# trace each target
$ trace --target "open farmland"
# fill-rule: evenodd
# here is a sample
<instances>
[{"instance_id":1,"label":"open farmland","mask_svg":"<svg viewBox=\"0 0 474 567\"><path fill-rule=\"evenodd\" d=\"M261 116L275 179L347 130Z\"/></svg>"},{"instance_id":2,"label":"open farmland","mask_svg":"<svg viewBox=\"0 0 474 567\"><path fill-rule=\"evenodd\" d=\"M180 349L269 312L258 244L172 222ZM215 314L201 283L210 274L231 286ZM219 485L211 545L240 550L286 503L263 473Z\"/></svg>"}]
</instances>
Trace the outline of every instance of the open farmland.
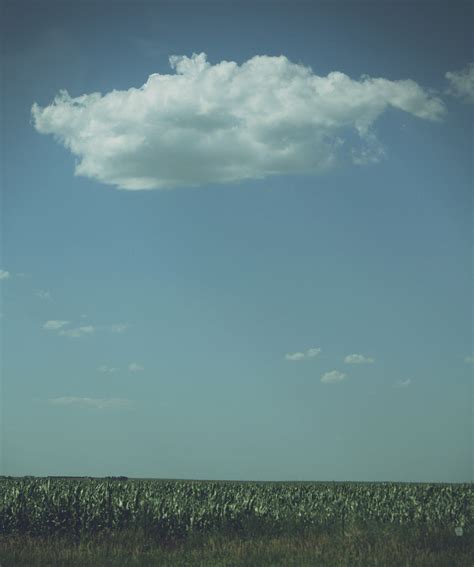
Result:
<instances>
[{"instance_id":1,"label":"open farmland","mask_svg":"<svg viewBox=\"0 0 474 567\"><path fill-rule=\"evenodd\" d=\"M236 537L249 542L261 538L272 538L273 544L283 539L295 542L317 534L335 538L348 538L381 530L386 534L415 534L419 537L436 539L439 535L467 554L466 545L473 540L472 504L474 494L472 484L328 483L284 483L87 479L15 479L5 478L0 481L0 531L5 541L45 541L49 538L65 537L77 544L92 537L118 541L113 534L127 534L127 538L138 538L149 551L151 541L154 546L181 546L205 538L225 538L227 544ZM463 528L463 536L455 536L454 528Z\"/></svg>"}]
</instances>

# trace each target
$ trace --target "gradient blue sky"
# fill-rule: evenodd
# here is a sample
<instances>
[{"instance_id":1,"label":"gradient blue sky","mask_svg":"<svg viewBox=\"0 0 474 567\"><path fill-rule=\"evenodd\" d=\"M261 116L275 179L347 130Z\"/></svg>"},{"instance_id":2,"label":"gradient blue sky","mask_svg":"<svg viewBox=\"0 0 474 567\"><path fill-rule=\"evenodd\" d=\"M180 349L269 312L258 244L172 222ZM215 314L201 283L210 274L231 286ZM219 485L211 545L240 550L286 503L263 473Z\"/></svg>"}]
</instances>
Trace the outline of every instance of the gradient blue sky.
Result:
<instances>
[{"instance_id":1,"label":"gradient blue sky","mask_svg":"<svg viewBox=\"0 0 474 567\"><path fill-rule=\"evenodd\" d=\"M123 475L140 477L267 480L472 481L472 92L444 74L468 69L473 57L473 15L471 2L194 2L156 3L2 1L2 233L1 277L2 385L1 475ZM31 106L47 107L62 88L72 96L140 88L152 73L176 75L167 58L204 52L211 66L226 60L241 65L255 56L283 56L323 77L336 70L359 82L362 75L394 81L411 78L427 96L441 98L445 113L439 121L424 119L391 106L371 126L386 154L377 162L357 165L343 155L329 171L317 173L286 172L230 182L217 180L165 190L124 190L96 178L73 175L78 158L54 138L35 129ZM193 173L182 141L174 150L182 172ZM344 127L336 132L349 148L361 141ZM202 158L212 175L219 156L211 152ZM114 119L123 120L119 105ZM191 117L177 109L184 122Z\"/></svg>"}]
</instances>

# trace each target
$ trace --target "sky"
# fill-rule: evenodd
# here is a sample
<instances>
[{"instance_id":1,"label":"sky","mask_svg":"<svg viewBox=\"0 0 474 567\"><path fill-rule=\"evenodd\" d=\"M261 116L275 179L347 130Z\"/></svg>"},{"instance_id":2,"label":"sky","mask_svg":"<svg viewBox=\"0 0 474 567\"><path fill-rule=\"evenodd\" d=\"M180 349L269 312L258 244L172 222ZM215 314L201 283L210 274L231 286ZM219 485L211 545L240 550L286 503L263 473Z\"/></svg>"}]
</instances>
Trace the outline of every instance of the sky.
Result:
<instances>
[{"instance_id":1,"label":"sky","mask_svg":"<svg viewBox=\"0 0 474 567\"><path fill-rule=\"evenodd\" d=\"M0 475L115 476L230 480L468 482L473 480L472 185L474 77L473 11L471 2L297 2L154 2L2 0L1 248L0 265L1 383Z\"/></svg>"}]
</instances>

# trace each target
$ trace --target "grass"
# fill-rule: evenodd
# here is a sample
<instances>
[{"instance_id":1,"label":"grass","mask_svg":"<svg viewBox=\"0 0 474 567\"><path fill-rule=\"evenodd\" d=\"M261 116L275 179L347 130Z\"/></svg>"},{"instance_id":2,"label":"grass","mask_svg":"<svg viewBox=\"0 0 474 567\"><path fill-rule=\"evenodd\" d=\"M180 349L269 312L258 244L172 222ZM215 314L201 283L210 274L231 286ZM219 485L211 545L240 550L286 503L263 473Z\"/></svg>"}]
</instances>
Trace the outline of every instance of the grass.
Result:
<instances>
[{"instance_id":1,"label":"grass","mask_svg":"<svg viewBox=\"0 0 474 567\"><path fill-rule=\"evenodd\" d=\"M64 537L5 536L0 538L0 567L98 567L190 566L235 567L247 566L296 567L316 566L321 567L383 567L474 567L474 538L472 534L459 537L450 531L440 530L435 532L417 531L391 526L352 527L343 534L340 530L311 530L289 534L253 533L249 532L217 533L190 537L186 539L161 541L150 534L146 535L142 530L110 531L85 536L77 541Z\"/></svg>"}]
</instances>

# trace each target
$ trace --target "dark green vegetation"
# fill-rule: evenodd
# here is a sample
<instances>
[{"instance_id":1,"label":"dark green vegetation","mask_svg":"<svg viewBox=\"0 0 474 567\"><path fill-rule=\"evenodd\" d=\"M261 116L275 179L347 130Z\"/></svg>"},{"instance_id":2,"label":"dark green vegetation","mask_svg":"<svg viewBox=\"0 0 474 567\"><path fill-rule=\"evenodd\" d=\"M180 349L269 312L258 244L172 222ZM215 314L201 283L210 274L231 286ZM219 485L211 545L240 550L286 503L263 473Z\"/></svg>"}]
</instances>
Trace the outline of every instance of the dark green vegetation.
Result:
<instances>
[{"instance_id":1,"label":"dark green vegetation","mask_svg":"<svg viewBox=\"0 0 474 567\"><path fill-rule=\"evenodd\" d=\"M0 563L2 567L21 565L216 565L331 565L364 566L372 565L472 567L474 563L473 485L369 483L259 483L91 479L0 479ZM455 527L463 527L463 536L454 534Z\"/></svg>"}]
</instances>

